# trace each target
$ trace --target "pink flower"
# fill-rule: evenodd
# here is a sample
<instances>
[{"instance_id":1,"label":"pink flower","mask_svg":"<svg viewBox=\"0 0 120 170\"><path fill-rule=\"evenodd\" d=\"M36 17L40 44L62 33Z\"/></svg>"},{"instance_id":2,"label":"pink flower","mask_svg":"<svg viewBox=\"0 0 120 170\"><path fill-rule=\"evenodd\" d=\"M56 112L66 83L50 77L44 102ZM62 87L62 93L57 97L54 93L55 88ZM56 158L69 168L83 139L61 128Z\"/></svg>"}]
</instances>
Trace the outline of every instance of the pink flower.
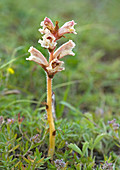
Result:
<instances>
[{"instance_id":1,"label":"pink flower","mask_svg":"<svg viewBox=\"0 0 120 170\"><path fill-rule=\"evenodd\" d=\"M13 124L15 121L15 119L13 118L10 119L9 117L7 120L7 124Z\"/></svg>"},{"instance_id":2,"label":"pink flower","mask_svg":"<svg viewBox=\"0 0 120 170\"><path fill-rule=\"evenodd\" d=\"M78 34L75 32L74 25L76 25L76 22L75 24L74 20L67 22L58 30L58 34L60 37L64 35L64 34L71 33Z\"/></svg>"},{"instance_id":3,"label":"pink flower","mask_svg":"<svg viewBox=\"0 0 120 170\"><path fill-rule=\"evenodd\" d=\"M72 50L75 46L75 43L71 40L70 40L66 43L65 43L56 50L53 56L54 56L54 58L60 59L67 55L71 55L74 56L75 55Z\"/></svg>"},{"instance_id":4,"label":"pink flower","mask_svg":"<svg viewBox=\"0 0 120 170\"><path fill-rule=\"evenodd\" d=\"M28 58L25 59L27 60L34 61L35 62L42 66L46 66L44 67L48 66L48 63L46 59L43 55L42 53L32 46L33 47L29 47L31 48L27 51L30 52L31 56Z\"/></svg>"},{"instance_id":5,"label":"pink flower","mask_svg":"<svg viewBox=\"0 0 120 170\"><path fill-rule=\"evenodd\" d=\"M41 26L45 27L43 28L48 28L50 30L54 29L54 26L52 22L49 18L45 17L44 21L41 22Z\"/></svg>"},{"instance_id":6,"label":"pink flower","mask_svg":"<svg viewBox=\"0 0 120 170\"><path fill-rule=\"evenodd\" d=\"M44 28L43 29L39 29L39 31L42 33L40 34L45 34L45 30L48 29L48 30L53 31L54 30L54 26L52 22L49 18L45 17L44 21L42 21L40 25Z\"/></svg>"}]
</instances>

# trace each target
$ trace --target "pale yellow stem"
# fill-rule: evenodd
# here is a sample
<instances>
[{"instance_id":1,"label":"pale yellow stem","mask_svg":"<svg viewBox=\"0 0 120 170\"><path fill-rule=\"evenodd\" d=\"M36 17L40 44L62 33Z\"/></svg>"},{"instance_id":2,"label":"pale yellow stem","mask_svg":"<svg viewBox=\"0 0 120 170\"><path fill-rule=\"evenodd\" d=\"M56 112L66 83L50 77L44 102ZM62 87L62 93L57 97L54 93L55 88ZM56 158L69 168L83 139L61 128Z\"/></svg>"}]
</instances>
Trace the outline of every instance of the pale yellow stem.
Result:
<instances>
[{"instance_id":1,"label":"pale yellow stem","mask_svg":"<svg viewBox=\"0 0 120 170\"><path fill-rule=\"evenodd\" d=\"M47 110L47 114L49 126L49 133L50 131L49 136L49 147L48 156L50 156L52 161L53 159L53 157L55 149L55 128L54 121L52 113L52 79L48 77L48 74L47 77L47 103L48 107Z\"/></svg>"}]
</instances>

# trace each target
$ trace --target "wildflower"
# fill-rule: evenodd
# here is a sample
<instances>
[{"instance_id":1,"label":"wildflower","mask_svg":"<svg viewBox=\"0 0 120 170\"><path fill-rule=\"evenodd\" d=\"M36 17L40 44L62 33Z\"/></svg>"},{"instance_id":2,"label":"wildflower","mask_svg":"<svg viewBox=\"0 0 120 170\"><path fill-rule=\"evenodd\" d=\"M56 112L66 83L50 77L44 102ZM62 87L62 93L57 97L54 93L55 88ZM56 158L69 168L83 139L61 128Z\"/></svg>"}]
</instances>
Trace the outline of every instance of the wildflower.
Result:
<instances>
[{"instance_id":1,"label":"wildflower","mask_svg":"<svg viewBox=\"0 0 120 170\"><path fill-rule=\"evenodd\" d=\"M74 24L75 26L76 24L73 20L68 22L67 22L59 29L58 34L60 37L64 35L64 34L71 33L77 34L74 28Z\"/></svg>"},{"instance_id":2,"label":"wildflower","mask_svg":"<svg viewBox=\"0 0 120 170\"><path fill-rule=\"evenodd\" d=\"M114 129L119 129L119 125L120 126L117 122L116 124L116 119L112 119L114 120L108 121L108 124Z\"/></svg>"},{"instance_id":3,"label":"wildflower","mask_svg":"<svg viewBox=\"0 0 120 170\"><path fill-rule=\"evenodd\" d=\"M7 69L7 70L10 74L14 74L15 73L14 69L10 67L10 68Z\"/></svg>"},{"instance_id":4,"label":"wildflower","mask_svg":"<svg viewBox=\"0 0 120 170\"><path fill-rule=\"evenodd\" d=\"M28 60L33 61L37 63L43 67L49 66L48 65L48 63L46 59L43 55L42 53L32 46L33 47L29 47L31 48L27 51L30 52L31 56L28 58L25 59Z\"/></svg>"},{"instance_id":5,"label":"wildflower","mask_svg":"<svg viewBox=\"0 0 120 170\"><path fill-rule=\"evenodd\" d=\"M114 120L108 121L108 124L114 124L116 121L116 119L112 119Z\"/></svg>"},{"instance_id":6,"label":"wildflower","mask_svg":"<svg viewBox=\"0 0 120 170\"><path fill-rule=\"evenodd\" d=\"M15 119L13 118L10 119L9 117L7 120L7 124L13 124L15 121Z\"/></svg>"},{"instance_id":7,"label":"wildflower","mask_svg":"<svg viewBox=\"0 0 120 170\"><path fill-rule=\"evenodd\" d=\"M75 43L71 40L61 46L54 52L55 49L57 44L57 40L64 36L64 34L71 33L77 34L76 33L74 27L75 23L76 24L73 20L65 23L59 30L58 21L56 21L55 26L54 26L52 22L49 18L45 17L44 21L41 22L42 29L41 27L39 30L41 34L44 34L41 41L41 39L37 42L40 43L42 47L47 48L49 53L49 63L46 59L41 52L34 48L35 47L29 47L31 48L27 51L31 54L29 58L26 58L26 60L34 61L35 62L39 64L45 71L47 75L47 103L46 107L47 113L47 118L49 125L50 136L49 139L50 141L48 154L51 158L52 161L54 153L55 147L55 132L56 132L54 123L54 119L52 113L52 108L53 110L52 103L52 79L56 73L61 71L65 69L63 66L64 62L62 61L60 61L60 59L67 55L71 55L73 56L75 55L72 50L75 46ZM61 167L64 167L65 163L64 164L63 160L60 160ZM57 161L56 163L60 161L55 160Z\"/></svg>"},{"instance_id":8,"label":"wildflower","mask_svg":"<svg viewBox=\"0 0 120 170\"><path fill-rule=\"evenodd\" d=\"M74 56L75 55L72 50L75 46L75 43L71 40L70 40L66 43L65 43L56 50L53 56L54 56L54 58L60 59L67 55L71 55Z\"/></svg>"},{"instance_id":9,"label":"wildflower","mask_svg":"<svg viewBox=\"0 0 120 170\"><path fill-rule=\"evenodd\" d=\"M54 26L52 22L49 18L45 17L44 21L42 21L40 25L44 28L43 29L39 29L39 31L42 33L40 34L45 34L46 33L46 29L52 31L54 30Z\"/></svg>"},{"instance_id":10,"label":"wildflower","mask_svg":"<svg viewBox=\"0 0 120 170\"><path fill-rule=\"evenodd\" d=\"M120 126L117 122L116 124L116 119L112 119L114 120L108 121L108 123L113 130L114 130L117 135L118 133L118 131Z\"/></svg>"}]
</instances>

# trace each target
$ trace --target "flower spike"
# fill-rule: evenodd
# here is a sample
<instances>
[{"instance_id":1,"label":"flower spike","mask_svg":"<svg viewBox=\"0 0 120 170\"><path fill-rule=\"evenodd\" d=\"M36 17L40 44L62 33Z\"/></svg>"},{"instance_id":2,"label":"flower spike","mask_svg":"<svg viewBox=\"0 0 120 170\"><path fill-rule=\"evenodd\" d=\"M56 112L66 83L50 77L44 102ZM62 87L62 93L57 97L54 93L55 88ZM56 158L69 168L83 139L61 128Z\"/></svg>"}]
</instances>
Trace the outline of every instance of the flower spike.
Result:
<instances>
[{"instance_id":1,"label":"flower spike","mask_svg":"<svg viewBox=\"0 0 120 170\"><path fill-rule=\"evenodd\" d=\"M76 33L74 27L75 23L76 24L73 20L65 23L60 29L57 21L56 20L55 27L52 22L49 18L45 17L44 21L41 22L42 29L41 27L39 30L41 34L44 34L41 39L37 42L40 43L42 47L47 48L49 53L49 63L47 60L40 51L33 47L29 47L31 48L27 51L32 55L28 58L25 59L28 60L33 61L37 63L43 68L46 73L47 77L47 105L46 109L47 113L47 118L49 126L49 143L48 156L50 156L50 159L53 160L54 153L55 149L55 137L56 133L52 111L52 80L55 74L65 69L63 66L64 62L62 61L60 61L60 59L67 55L71 55L73 56L75 55L73 51L71 50L75 47L75 43L71 40L70 40L62 45L54 52L55 49L57 44L57 40L64 36L64 34L71 33L77 34Z\"/></svg>"}]
</instances>

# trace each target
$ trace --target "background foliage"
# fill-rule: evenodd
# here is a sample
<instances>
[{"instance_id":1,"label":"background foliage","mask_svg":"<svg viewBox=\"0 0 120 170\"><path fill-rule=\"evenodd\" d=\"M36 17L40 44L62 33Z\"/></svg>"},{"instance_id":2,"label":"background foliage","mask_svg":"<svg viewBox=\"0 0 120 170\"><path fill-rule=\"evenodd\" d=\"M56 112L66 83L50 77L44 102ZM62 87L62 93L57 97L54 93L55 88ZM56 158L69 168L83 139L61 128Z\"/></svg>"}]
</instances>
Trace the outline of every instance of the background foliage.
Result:
<instances>
[{"instance_id":1,"label":"background foliage","mask_svg":"<svg viewBox=\"0 0 120 170\"><path fill-rule=\"evenodd\" d=\"M52 0L47 1L43 0L20 0L22 1L1 0L0 3L0 76L0 114L4 119L4 123L1 116L0 143L0 167L4 169L18 168L27 169L35 169L43 167L48 167L48 169L58 169L63 167L67 169L98 169L108 167L113 169L120 168L119 160L120 150L120 140L118 123L120 123L120 69L120 11L120 4L119 0L73 0L62 0L58 1ZM38 31L41 22L45 16L51 18L53 22L58 21L60 27L67 21L74 19L77 24L76 27L77 35L68 35L58 42L58 46L70 39L72 39L76 44L74 51L76 55L74 57L70 56L64 58L66 70L56 75L53 82L53 87L56 97L56 113L57 117L56 126L56 146L55 161L53 166L46 157L48 141L48 126L46 120L45 107L40 103L45 101L46 97L46 85L45 74L41 68L33 62L28 62L24 59L29 56L28 51L29 47L33 45L43 53L48 58L47 50L41 48L37 41L41 36ZM107 122L113 120L113 122ZM96 144L94 142L98 140Z\"/></svg>"}]
</instances>

